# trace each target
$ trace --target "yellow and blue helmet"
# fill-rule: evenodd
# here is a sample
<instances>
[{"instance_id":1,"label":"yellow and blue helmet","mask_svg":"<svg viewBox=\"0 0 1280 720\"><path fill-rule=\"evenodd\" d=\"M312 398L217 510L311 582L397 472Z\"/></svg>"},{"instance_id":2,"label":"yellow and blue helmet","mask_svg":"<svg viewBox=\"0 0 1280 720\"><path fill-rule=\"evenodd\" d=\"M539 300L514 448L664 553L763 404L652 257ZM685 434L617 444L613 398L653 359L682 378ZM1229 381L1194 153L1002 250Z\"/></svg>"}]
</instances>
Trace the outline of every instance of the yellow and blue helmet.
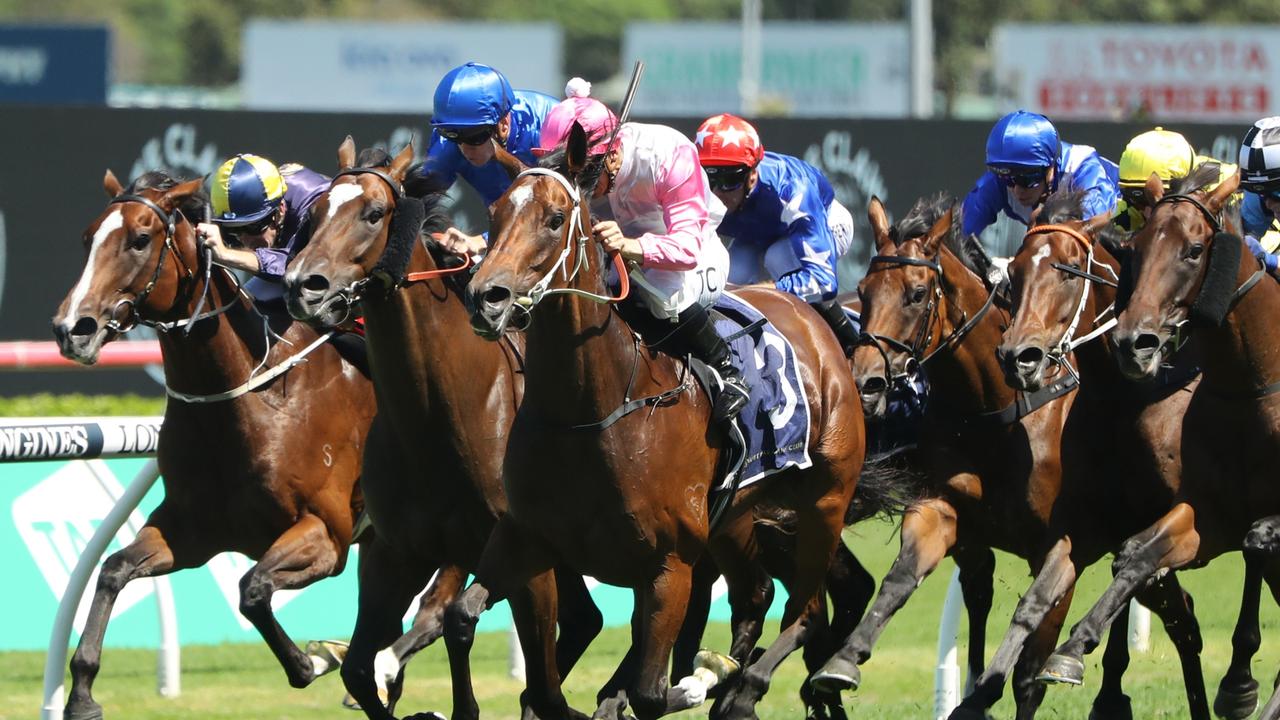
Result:
<instances>
[{"instance_id":1,"label":"yellow and blue helmet","mask_svg":"<svg viewBox=\"0 0 1280 720\"><path fill-rule=\"evenodd\" d=\"M245 225L263 219L279 207L287 188L286 184L278 168L271 162L259 156L250 154L239 154L223 163L212 176L210 192L214 222L227 225Z\"/></svg>"}]
</instances>

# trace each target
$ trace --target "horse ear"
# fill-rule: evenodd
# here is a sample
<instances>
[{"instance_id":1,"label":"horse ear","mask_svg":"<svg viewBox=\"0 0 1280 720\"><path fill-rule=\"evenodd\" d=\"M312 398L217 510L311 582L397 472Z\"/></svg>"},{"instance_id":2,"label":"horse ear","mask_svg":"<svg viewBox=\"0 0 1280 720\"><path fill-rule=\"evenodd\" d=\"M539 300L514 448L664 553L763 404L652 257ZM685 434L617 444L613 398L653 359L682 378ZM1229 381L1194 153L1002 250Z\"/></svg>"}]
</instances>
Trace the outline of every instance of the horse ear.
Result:
<instances>
[{"instance_id":1,"label":"horse ear","mask_svg":"<svg viewBox=\"0 0 1280 720\"><path fill-rule=\"evenodd\" d=\"M1113 216L1109 213L1104 212L1089 219L1082 225L1082 232L1091 237L1095 237L1100 230L1110 224Z\"/></svg>"},{"instance_id":2,"label":"horse ear","mask_svg":"<svg viewBox=\"0 0 1280 720\"><path fill-rule=\"evenodd\" d=\"M889 232L890 225L883 205L877 196L873 196L868 206L868 217L875 240L877 254L886 255L893 245Z\"/></svg>"},{"instance_id":3,"label":"horse ear","mask_svg":"<svg viewBox=\"0 0 1280 720\"><path fill-rule=\"evenodd\" d=\"M1152 207L1164 197L1164 185L1157 173L1153 171L1151 175L1147 180L1145 184L1145 190L1148 206Z\"/></svg>"},{"instance_id":4,"label":"horse ear","mask_svg":"<svg viewBox=\"0 0 1280 720\"><path fill-rule=\"evenodd\" d=\"M161 199L160 203L163 207L176 208L184 201L194 195L200 192L204 182L203 178L197 178L177 185L165 192Z\"/></svg>"},{"instance_id":5,"label":"horse ear","mask_svg":"<svg viewBox=\"0 0 1280 720\"><path fill-rule=\"evenodd\" d=\"M512 182L522 172L528 168L518 157L508 152L505 148L495 144L495 159L499 164L508 174Z\"/></svg>"},{"instance_id":6,"label":"horse ear","mask_svg":"<svg viewBox=\"0 0 1280 720\"><path fill-rule=\"evenodd\" d=\"M1235 173L1220 182L1218 186L1210 192L1206 202L1207 207L1212 211L1216 212L1226 205L1233 194L1237 191L1240 181L1240 174L1238 168Z\"/></svg>"},{"instance_id":7,"label":"horse ear","mask_svg":"<svg viewBox=\"0 0 1280 720\"><path fill-rule=\"evenodd\" d=\"M114 198L122 194L123 190L122 185L111 170L107 168L103 180L103 187L106 193L109 198Z\"/></svg>"},{"instance_id":8,"label":"horse ear","mask_svg":"<svg viewBox=\"0 0 1280 720\"><path fill-rule=\"evenodd\" d=\"M569 175L575 176L585 168L587 161L588 144L586 130L575 120L570 130L566 147L566 164Z\"/></svg>"},{"instance_id":9,"label":"horse ear","mask_svg":"<svg viewBox=\"0 0 1280 720\"><path fill-rule=\"evenodd\" d=\"M951 230L954 210L954 204L934 224L920 241L927 257L933 257L938 253L941 240L949 234Z\"/></svg>"},{"instance_id":10,"label":"horse ear","mask_svg":"<svg viewBox=\"0 0 1280 720\"><path fill-rule=\"evenodd\" d=\"M414 158L414 153L412 143L406 145L396 156L391 163L388 174L398 181L402 181L407 170Z\"/></svg>"},{"instance_id":11,"label":"horse ear","mask_svg":"<svg viewBox=\"0 0 1280 720\"><path fill-rule=\"evenodd\" d=\"M352 136L348 135L338 148L338 164L340 170L346 170L354 167L356 160L356 148Z\"/></svg>"}]
</instances>

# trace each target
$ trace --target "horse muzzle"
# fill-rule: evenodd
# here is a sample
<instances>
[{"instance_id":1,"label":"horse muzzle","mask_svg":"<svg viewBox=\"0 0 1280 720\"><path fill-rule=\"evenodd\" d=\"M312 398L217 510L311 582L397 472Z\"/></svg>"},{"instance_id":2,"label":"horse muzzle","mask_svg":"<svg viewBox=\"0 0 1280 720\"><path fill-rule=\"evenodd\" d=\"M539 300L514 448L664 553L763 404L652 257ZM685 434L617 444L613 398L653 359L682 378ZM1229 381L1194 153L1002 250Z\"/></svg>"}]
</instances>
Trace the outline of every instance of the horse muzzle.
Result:
<instances>
[{"instance_id":1,"label":"horse muzzle","mask_svg":"<svg viewBox=\"0 0 1280 720\"><path fill-rule=\"evenodd\" d=\"M335 327L351 318L353 304L351 295L337 287L328 276L320 273L298 273L288 273L285 279L285 301L290 314L296 319L316 326Z\"/></svg>"},{"instance_id":2,"label":"horse muzzle","mask_svg":"<svg viewBox=\"0 0 1280 720\"><path fill-rule=\"evenodd\" d=\"M93 317L81 316L71 325L65 321L53 323L52 330L60 352L63 357L86 366L95 364L103 345L115 335L106 325Z\"/></svg>"},{"instance_id":3,"label":"horse muzzle","mask_svg":"<svg viewBox=\"0 0 1280 720\"><path fill-rule=\"evenodd\" d=\"M866 377L860 376L855 381L859 394L865 418L871 420L883 419L887 410L888 381L883 375L871 375Z\"/></svg>"},{"instance_id":4,"label":"horse muzzle","mask_svg":"<svg viewBox=\"0 0 1280 720\"><path fill-rule=\"evenodd\" d=\"M486 287L475 288L467 295L468 305L471 312L471 327L476 334L487 340L494 340L501 336L510 323L517 306L515 295L509 288L499 285L490 285Z\"/></svg>"},{"instance_id":5,"label":"horse muzzle","mask_svg":"<svg viewBox=\"0 0 1280 720\"><path fill-rule=\"evenodd\" d=\"M1148 329L1139 328L1115 337L1117 345L1116 355L1121 373L1128 378L1134 380L1150 380L1156 377L1166 347L1170 341L1170 333L1163 331L1155 332Z\"/></svg>"},{"instance_id":6,"label":"horse muzzle","mask_svg":"<svg viewBox=\"0 0 1280 720\"><path fill-rule=\"evenodd\" d=\"M996 352L1004 372L1007 384L1014 389L1029 392L1039 390L1043 384L1043 375L1048 363L1049 354L1045 348L1036 343L1026 343L1012 347L1001 345Z\"/></svg>"}]
</instances>

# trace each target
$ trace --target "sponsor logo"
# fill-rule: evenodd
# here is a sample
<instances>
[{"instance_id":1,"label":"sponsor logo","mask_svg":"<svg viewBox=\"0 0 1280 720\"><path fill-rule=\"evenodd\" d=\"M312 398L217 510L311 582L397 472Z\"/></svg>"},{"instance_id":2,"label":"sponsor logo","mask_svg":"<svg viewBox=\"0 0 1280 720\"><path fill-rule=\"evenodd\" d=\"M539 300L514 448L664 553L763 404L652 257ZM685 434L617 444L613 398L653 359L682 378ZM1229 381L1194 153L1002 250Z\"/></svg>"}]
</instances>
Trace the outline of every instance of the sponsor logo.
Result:
<instances>
[{"instance_id":1,"label":"sponsor logo","mask_svg":"<svg viewBox=\"0 0 1280 720\"><path fill-rule=\"evenodd\" d=\"M198 144L196 125L184 123L172 123L160 134L146 141L131 169L129 178L135 178L150 170L162 170L178 178L192 178L207 175L216 170L220 157L215 143Z\"/></svg>"},{"instance_id":2,"label":"sponsor logo","mask_svg":"<svg viewBox=\"0 0 1280 720\"><path fill-rule=\"evenodd\" d=\"M9 47L0 49L0 83L11 85L39 85L44 81L46 69L48 65L48 53L44 49L36 47Z\"/></svg>"},{"instance_id":3,"label":"sponsor logo","mask_svg":"<svg viewBox=\"0 0 1280 720\"><path fill-rule=\"evenodd\" d=\"M49 425L0 427L0 460L71 458L96 455L102 450L103 441L101 429L97 425L83 424Z\"/></svg>"}]
</instances>

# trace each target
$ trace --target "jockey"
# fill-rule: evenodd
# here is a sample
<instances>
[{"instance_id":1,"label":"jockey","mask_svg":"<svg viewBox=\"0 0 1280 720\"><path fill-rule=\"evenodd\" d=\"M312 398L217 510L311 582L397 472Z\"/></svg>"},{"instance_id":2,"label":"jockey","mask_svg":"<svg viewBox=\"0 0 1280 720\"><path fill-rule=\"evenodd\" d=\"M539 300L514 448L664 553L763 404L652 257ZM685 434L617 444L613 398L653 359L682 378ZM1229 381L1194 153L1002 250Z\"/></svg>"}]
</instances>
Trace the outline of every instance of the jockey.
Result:
<instances>
[{"instance_id":1,"label":"jockey","mask_svg":"<svg viewBox=\"0 0 1280 720\"><path fill-rule=\"evenodd\" d=\"M963 233L978 234L995 222L1000 211L1026 225L1031 225L1033 213L1048 195L1067 177L1068 188L1087 191L1082 203L1086 217L1113 212L1117 201L1117 166L1097 153L1092 147L1061 142L1053 124L1042 115L1019 109L998 120L988 138L986 148L987 172L981 176L963 203Z\"/></svg>"},{"instance_id":2,"label":"jockey","mask_svg":"<svg viewBox=\"0 0 1280 720\"><path fill-rule=\"evenodd\" d=\"M310 237L309 212L316 199L330 187L330 178L296 164L287 164L280 167L257 155L240 154L224 162L209 179L213 221L199 224L197 230L204 246L210 249L214 263L255 274L246 287L258 300L280 299L283 292L282 281L288 261L305 247Z\"/></svg>"},{"instance_id":3,"label":"jockey","mask_svg":"<svg viewBox=\"0 0 1280 720\"><path fill-rule=\"evenodd\" d=\"M749 388L732 361L729 346L717 332L707 309L722 292L729 268L729 256L715 231L724 209L711 193L698 161L697 148L679 131L663 125L625 123L614 137L618 119L604 104L589 96L590 84L576 77L566 87L567 97L548 114L537 154L546 155L564 144L575 121L588 133L590 155L603 156L604 165L591 208L596 220L591 231L606 250L620 253L632 268L633 294L617 308L634 328L644 330L645 337L658 338L675 353L691 353L715 369L724 385L712 413L717 422L736 417L748 400Z\"/></svg>"},{"instance_id":4,"label":"jockey","mask_svg":"<svg viewBox=\"0 0 1280 720\"><path fill-rule=\"evenodd\" d=\"M1195 166L1208 162L1219 163L1221 170L1218 182L1235 174L1237 167L1197 153L1182 134L1158 127L1134 137L1127 145L1120 159L1119 174L1120 199L1113 222L1119 228L1131 233L1139 231L1144 225L1150 210L1147 204L1145 186L1153 172L1162 180L1165 190L1169 189L1171 180L1187 176Z\"/></svg>"},{"instance_id":5,"label":"jockey","mask_svg":"<svg viewBox=\"0 0 1280 720\"><path fill-rule=\"evenodd\" d=\"M556 102L552 96L529 90L513 90L504 74L486 65L471 61L448 72L436 87L432 120L433 132L424 162L410 170L405 180L406 190L412 195L419 196L448 190L460 175L474 188L487 207L496 201L510 185L510 175L495 159L495 147L500 145L527 165L536 164L531 150L538 145L544 119ZM447 247L465 246L472 254L482 253L486 245L483 237L470 235L451 227L446 234Z\"/></svg>"},{"instance_id":6,"label":"jockey","mask_svg":"<svg viewBox=\"0 0 1280 720\"><path fill-rule=\"evenodd\" d=\"M836 299L837 290L837 262L852 242L853 220L850 212L835 199L831 184L817 168L797 158L764 150L755 128L745 120L729 114L720 114L703 121L696 134L699 160L707 174L712 191L728 210L717 231L721 236L732 238L729 282L746 285L771 276L778 289L796 295L812 305L828 322L848 355L857 344L858 334Z\"/></svg>"},{"instance_id":7,"label":"jockey","mask_svg":"<svg viewBox=\"0 0 1280 720\"><path fill-rule=\"evenodd\" d=\"M1259 120L1244 136L1239 153L1239 165L1242 176L1241 186L1247 193L1242 209L1242 223L1246 241L1255 255L1274 273L1280 265L1280 259L1276 254L1280 247L1280 188L1280 115Z\"/></svg>"}]
</instances>

